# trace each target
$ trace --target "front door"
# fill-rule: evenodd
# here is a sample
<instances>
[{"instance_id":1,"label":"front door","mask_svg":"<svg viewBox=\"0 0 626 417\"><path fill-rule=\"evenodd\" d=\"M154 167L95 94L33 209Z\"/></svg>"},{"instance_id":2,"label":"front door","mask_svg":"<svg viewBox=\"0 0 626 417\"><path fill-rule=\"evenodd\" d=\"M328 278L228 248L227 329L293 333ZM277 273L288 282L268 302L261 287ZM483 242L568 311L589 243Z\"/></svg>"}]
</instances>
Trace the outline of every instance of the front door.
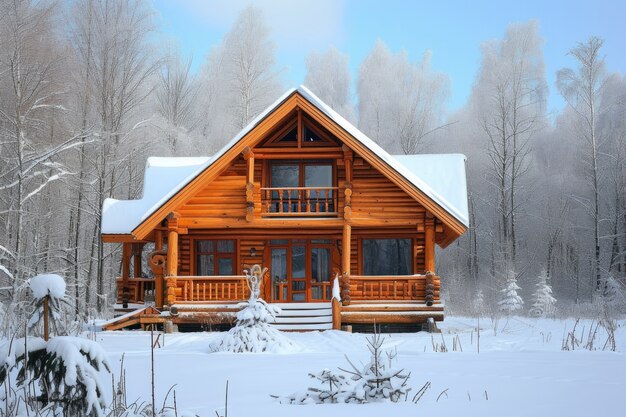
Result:
<instances>
[{"instance_id":1,"label":"front door","mask_svg":"<svg viewBox=\"0 0 626 417\"><path fill-rule=\"evenodd\" d=\"M331 293L330 283L331 273L331 261L332 239L282 239L270 241L270 271L272 283L272 301L283 302L313 302L330 301Z\"/></svg>"}]
</instances>

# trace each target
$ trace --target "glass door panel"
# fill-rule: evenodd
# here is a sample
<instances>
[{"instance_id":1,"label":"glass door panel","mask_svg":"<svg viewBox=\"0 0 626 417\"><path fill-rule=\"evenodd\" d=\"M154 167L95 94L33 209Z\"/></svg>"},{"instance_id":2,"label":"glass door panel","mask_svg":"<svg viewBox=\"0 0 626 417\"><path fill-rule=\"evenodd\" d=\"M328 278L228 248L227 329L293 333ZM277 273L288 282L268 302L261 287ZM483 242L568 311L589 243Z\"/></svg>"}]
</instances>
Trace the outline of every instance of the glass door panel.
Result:
<instances>
[{"instance_id":1,"label":"glass door panel","mask_svg":"<svg viewBox=\"0 0 626 417\"><path fill-rule=\"evenodd\" d=\"M298 245L293 245L291 248L291 293L291 297L292 301L306 301L306 271L306 262L307 258L306 253L306 246Z\"/></svg>"},{"instance_id":2,"label":"glass door panel","mask_svg":"<svg viewBox=\"0 0 626 417\"><path fill-rule=\"evenodd\" d=\"M287 301L288 297L287 276L287 248L271 248L271 266L272 288L272 299L278 301Z\"/></svg>"},{"instance_id":3,"label":"glass door panel","mask_svg":"<svg viewBox=\"0 0 626 417\"><path fill-rule=\"evenodd\" d=\"M331 271L330 248L323 248L313 247L311 250L311 298L314 300L329 300L331 294L330 283Z\"/></svg>"}]
</instances>

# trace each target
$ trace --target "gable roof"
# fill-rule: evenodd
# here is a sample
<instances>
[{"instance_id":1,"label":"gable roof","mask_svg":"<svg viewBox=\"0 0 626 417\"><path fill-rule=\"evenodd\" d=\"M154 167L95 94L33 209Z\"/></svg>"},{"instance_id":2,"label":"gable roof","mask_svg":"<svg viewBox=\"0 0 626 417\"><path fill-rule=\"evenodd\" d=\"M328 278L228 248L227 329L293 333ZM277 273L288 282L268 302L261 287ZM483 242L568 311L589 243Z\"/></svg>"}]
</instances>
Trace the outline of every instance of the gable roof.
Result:
<instances>
[{"instance_id":1,"label":"gable roof","mask_svg":"<svg viewBox=\"0 0 626 417\"><path fill-rule=\"evenodd\" d=\"M449 219L440 219L450 227L455 229L458 236L469 226L468 215L464 156L456 154L448 155L416 155L393 157L372 140L323 102L303 85L296 89L290 89L260 114L246 127L212 157L202 158L149 158L146 167L143 195L139 200L124 201L113 199L106 199L103 205L102 218L102 234L133 234L150 219L181 191L189 186L202 176L206 176L224 155L237 151L232 157L236 156L246 137L258 127L266 123L281 106L295 96L302 97L306 101L299 104L310 104L310 110L320 112L338 126L336 133L342 134L348 146L363 148L367 151L358 153L371 163L376 159L385 164L396 181L409 183L414 189L413 197L421 197L422 203L430 209L440 207L443 211L437 209Z\"/></svg>"}]
</instances>

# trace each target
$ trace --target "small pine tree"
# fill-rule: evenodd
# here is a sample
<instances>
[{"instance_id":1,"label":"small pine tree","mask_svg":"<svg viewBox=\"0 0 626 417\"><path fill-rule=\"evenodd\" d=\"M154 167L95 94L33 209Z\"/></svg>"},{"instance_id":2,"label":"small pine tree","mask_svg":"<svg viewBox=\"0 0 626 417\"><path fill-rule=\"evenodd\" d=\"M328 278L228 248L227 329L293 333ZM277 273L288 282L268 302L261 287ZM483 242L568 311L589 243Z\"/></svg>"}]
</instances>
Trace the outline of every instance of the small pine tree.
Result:
<instances>
[{"instance_id":1,"label":"small pine tree","mask_svg":"<svg viewBox=\"0 0 626 417\"><path fill-rule=\"evenodd\" d=\"M236 325L231 329L219 340L210 344L211 352L226 351L239 353L244 352L263 352L270 351L274 352L289 351L297 348L297 345L276 328L270 324L281 311L278 307L267 304L260 296L260 281L266 270L261 270L260 265L254 265L250 271L246 271L250 292L249 300L240 304L242 308L236 315Z\"/></svg>"},{"instance_id":2,"label":"small pine tree","mask_svg":"<svg viewBox=\"0 0 626 417\"><path fill-rule=\"evenodd\" d=\"M516 280L515 273L511 268L507 273L507 277L504 288L501 291L502 297L498 304L500 310L506 314L511 314L518 310L522 309L524 304L522 298L518 295L517 291L521 289L517 284Z\"/></svg>"},{"instance_id":3,"label":"small pine tree","mask_svg":"<svg viewBox=\"0 0 626 417\"><path fill-rule=\"evenodd\" d=\"M548 278L546 270L542 270L538 278L538 282L536 285L536 290L533 296L533 304L530 313L536 317L543 317L554 314L556 300L552 294L552 288L548 282Z\"/></svg>"},{"instance_id":4,"label":"small pine tree","mask_svg":"<svg viewBox=\"0 0 626 417\"><path fill-rule=\"evenodd\" d=\"M477 315L482 314L485 308L485 303L484 294L482 290L483 289L478 289L476 292L474 299L472 303L472 312Z\"/></svg>"}]
</instances>

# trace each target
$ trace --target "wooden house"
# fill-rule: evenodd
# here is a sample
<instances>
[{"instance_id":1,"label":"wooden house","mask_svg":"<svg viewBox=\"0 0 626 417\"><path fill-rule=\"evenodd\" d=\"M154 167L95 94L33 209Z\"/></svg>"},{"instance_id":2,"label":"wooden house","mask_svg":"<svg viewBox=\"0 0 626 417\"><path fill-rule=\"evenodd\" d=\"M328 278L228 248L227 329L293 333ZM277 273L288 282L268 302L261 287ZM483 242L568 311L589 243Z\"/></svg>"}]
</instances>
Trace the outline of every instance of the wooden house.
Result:
<instances>
[{"instance_id":1,"label":"wooden house","mask_svg":"<svg viewBox=\"0 0 626 417\"><path fill-rule=\"evenodd\" d=\"M146 301L146 294L154 296L154 306L175 323L229 323L239 302L249 297L243 269L257 263L269 269L263 278L262 295L267 302L280 303L283 312L276 322L283 329L323 329L351 325L391 324L418 325L429 319L443 320L443 304L440 300L440 280L435 267L435 245L445 248L467 230L468 215L464 156L459 154L392 156L302 86L288 91L212 157L174 158L148 158L142 199L127 201L107 199L103 207L102 240L123 245L122 277L117 278L119 308L136 308Z\"/></svg>"}]
</instances>

